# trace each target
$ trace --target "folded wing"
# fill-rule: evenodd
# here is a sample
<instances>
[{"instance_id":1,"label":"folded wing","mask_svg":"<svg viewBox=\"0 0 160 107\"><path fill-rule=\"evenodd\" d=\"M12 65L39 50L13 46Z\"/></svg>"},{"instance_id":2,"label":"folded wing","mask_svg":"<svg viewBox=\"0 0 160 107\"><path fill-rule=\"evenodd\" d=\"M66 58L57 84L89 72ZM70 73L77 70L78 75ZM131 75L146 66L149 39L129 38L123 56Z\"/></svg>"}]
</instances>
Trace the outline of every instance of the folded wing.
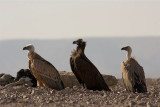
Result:
<instances>
[{"instance_id":1,"label":"folded wing","mask_svg":"<svg viewBox=\"0 0 160 107\"><path fill-rule=\"evenodd\" d=\"M145 76L144 72L143 67L138 64L134 59L133 59L128 62L124 62L126 63L122 62L121 65L122 76L124 83L124 84L127 90L131 92L140 92L144 93L142 92L147 92L147 89L145 81Z\"/></svg>"},{"instance_id":2,"label":"folded wing","mask_svg":"<svg viewBox=\"0 0 160 107\"><path fill-rule=\"evenodd\" d=\"M33 62L33 66L36 73L39 74L39 77L40 75L45 86L51 88L59 90L64 89L64 86L59 74L55 67L50 63L47 61L46 60L34 59Z\"/></svg>"}]
</instances>

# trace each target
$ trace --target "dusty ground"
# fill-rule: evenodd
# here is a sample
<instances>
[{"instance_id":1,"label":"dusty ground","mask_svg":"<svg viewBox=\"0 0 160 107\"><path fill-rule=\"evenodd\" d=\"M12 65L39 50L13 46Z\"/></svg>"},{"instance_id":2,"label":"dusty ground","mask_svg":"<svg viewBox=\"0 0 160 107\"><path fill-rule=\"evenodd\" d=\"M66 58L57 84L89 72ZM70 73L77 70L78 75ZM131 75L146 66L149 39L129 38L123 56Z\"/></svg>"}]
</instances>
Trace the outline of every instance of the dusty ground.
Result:
<instances>
[{"instance_id":1,"label":"dusty ground","mask_svg":"<svg viewBox=\"0 0 160 107\"><path fill-rule=\"evenodd\" d=\"M148 91L146 94L132 93L127 93L124 88L122 81L123 80L119 80L117 85L115 87L111 87L112 91L112 92L99 91L83 90L79 87L67 88L64 90L58 91L50 89L38 88L40 87L34 88L26 86L22 86L8 87L10 88L0 90L0 106L13 107L18 107L25 106L29 107L36 106L40 106L44 107L49 106L49 107L62 106L71 107L69 106L80 107L88 106L97 107L101 107L118 106L116 107L123 106L139 106L156 107L160 106L160 79L147 79L147 83Z\"/></svg>"}]
</instances>

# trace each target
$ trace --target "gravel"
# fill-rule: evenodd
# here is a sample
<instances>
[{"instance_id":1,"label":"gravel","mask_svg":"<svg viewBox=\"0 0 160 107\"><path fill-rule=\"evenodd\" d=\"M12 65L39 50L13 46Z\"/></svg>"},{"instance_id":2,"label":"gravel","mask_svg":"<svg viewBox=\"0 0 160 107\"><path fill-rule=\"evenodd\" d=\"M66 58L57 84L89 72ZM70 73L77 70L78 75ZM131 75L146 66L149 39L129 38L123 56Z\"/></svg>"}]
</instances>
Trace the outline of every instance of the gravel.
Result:
<instances>
[{"instance_id":1,"label":"gravel","mask_svg":"<svg viewBox=\"0 0 160 107\"><path fill-rule=\"evenodd\" d=\"M99 91L85 90L80 87L76 86L72 88L67 87L64 90L58 91L51 89L49 89L38 87L35 88L23 85L19 86L9 87L0 90L0 106L7 107L20 107L24 106L31 107L35 106L42 107L54 107L58 106L73 107L87 107L85 106L92 107L110 107L117 106L117 107L121 106L130 107L136 106L155 107L160 107L160 79L147 79L147 84L148 92L144 94L140 93L127 93L125 89L123 83L121 79L118 79L118 83L116 86L110 87L112 90L111 92Z\"/></svg>"}]
</instances>

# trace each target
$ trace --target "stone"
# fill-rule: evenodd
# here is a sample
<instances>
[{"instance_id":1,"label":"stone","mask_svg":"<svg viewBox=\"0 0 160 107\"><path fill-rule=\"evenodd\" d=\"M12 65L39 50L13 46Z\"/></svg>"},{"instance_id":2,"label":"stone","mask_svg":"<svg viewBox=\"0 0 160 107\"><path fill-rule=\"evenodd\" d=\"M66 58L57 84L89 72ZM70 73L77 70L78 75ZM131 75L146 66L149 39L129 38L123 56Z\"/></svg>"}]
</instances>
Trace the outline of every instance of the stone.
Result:
<instances>
[{"instance_id":1,"label":"stone","mask_svg":"<svg viewBox=\"0 0 160 107\"><path fill-rule=\"evenodd\" d=\"M146 107L154 107L148 102L147 102Z\"/></svg>"},{"instance_id":2,"label":"stone","mask_svg":"<svg viewBox=\"0 0 160 107\"><path fill-rule=\"evenodd\" d=\"M74 74L72 72L60 71L59 74L60 72L60 76L65 86L65 87L69 87L72 88L74 86L80 86L80 85ZM104 79L108 86L113 86L117 84L118 80L116 79L117 78L111 75L102 75Z\"/></svg>"},{"instance_id":3,"label":"stone","mask_svg":"<svg viewBox=\"0 0 160 107\"><path fill-rule=\"evenodd\" d=\"M14 80L14 76L13 78L10 74L6 74L2 73L1 75L0 73L0 85L2 85L3 86L13 82Z\"/></svg>"}]
</instances>

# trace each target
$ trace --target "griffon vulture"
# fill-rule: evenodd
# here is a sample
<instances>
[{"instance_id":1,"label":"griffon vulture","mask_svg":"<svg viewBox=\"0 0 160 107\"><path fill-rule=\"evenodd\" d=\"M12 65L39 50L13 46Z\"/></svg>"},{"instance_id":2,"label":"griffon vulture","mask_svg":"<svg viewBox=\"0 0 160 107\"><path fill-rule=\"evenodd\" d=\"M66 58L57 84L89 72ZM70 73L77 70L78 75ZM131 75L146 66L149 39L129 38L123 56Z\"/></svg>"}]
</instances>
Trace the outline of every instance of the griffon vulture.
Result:
<instances>
[{"instance_id":1,"label":"griffon vulture","mask_svg":"<svg viewBox=\"0 0 160 107\"><path fill-rule=\"evenodd\" d=\"M135 92L142 93L147 92L147 89L145 81L145 74L142 66L140 66L138 62L133 58L132 59L131 54L132 50L130 46L125 46L127 47L124 47L120 50L126 50L127 52L127 59L126 61L121 63L121 69L123 81L127 91L131 92Z\"/></svg>"},{"instance_id":2,"label":"griffon vulture","mask_svg":"<svg viewBox=\"0 0 160 107\"><path fill-rule=\"evenodd\" d=\"M73 42L73 44L77 44L78 45L76 50L73 51L70 59L70 65L72 70L80 84L82 84L84 89L85 88L92 90L103 90L110 91L109 87L108 87L99 71L98 70L94 65L86 56L84 52L85 47L86 45L86 41L85 43L82 39L78 39L78 40Z\"/></svg>"},{"instance_id":3,"label":"griffon vulture","mask_svg":"<svg viewBox=\"0 0 160 107\"><path fill-rule=\"evenodd\" d=\"M29 51L28 55L29 61L29 67L32 73L37 80L37 86L46 87L46 88L50 88L58 90L64 89L64 85L57 70L51 63L47 61L35 52L34 46L30 44L28 45L27 46L23 48L23 50L27 50Z\"/></svg>"}]
</instances>

